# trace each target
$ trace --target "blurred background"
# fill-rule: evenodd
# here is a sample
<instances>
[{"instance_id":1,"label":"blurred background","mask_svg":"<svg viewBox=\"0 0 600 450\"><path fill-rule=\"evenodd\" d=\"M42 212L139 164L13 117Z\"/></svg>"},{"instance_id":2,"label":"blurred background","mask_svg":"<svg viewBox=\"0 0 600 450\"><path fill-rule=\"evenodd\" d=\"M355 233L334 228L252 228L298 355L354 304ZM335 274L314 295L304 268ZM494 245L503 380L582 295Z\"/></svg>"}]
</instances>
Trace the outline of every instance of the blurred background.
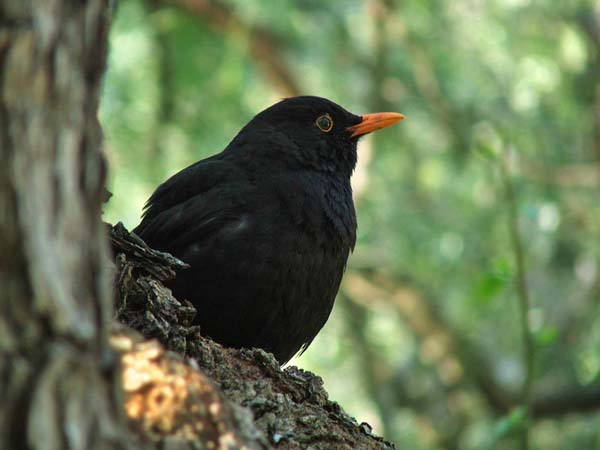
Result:
<instances>
[{"instance_id":1,"label":"blurred background","mask_svg":"<svg viewBox=\"0 0 600 450\"><path fill-rule=\"evenodd\" d=\"M144 202L160 181L191 163L221 150L253 115L282 98L303 93L328 97L356 113L395 110L408 116L403 123L360 141L360 164L353 179L359 224L358 242L331 319L307 352L292 362L322 376L332 399L402 449L600 449L600 2L596 0L342 0L334 2L311 0L172 0L120 0L117 4L101 109L110 169L111 198L104 219L135 227Z\"/></svg>"}]
</instances>

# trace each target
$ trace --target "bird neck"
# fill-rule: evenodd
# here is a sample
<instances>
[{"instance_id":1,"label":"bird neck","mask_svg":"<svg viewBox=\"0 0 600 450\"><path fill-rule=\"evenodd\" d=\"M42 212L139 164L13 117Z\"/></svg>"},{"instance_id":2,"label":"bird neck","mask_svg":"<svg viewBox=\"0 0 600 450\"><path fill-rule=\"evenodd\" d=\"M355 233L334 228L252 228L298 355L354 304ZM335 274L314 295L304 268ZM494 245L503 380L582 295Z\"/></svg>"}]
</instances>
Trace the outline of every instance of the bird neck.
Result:
<instances>
[{"instance_id":1,"label":"bird neck","mask_svg":"<svg viewBox=\"0 0 600 450\"><path fill-rule=\"evenodd\" d=\"M350 178L339 174L336 176L330 176L326 177L324 194L325 206L325 213L329 221L333 227L333 238L340 241L343 246L353 250L355 245L357 225Z\"/></svg>"}]
</instances>

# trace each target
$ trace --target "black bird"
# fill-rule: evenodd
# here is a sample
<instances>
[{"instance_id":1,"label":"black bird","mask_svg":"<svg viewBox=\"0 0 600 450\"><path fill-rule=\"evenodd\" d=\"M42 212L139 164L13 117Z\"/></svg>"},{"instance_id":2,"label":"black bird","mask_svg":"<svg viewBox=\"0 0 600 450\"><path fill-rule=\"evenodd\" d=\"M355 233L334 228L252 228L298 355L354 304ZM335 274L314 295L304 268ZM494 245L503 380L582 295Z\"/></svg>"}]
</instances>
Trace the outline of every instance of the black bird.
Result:
<instances>
[{"instance_id":1,"label":"black bird","mask_svg":"<svg viewBox=\"0 0 600 450\"><path fill-rule=\"evenodd\" d=\"M177 298L190 300L198 310L196 321L204 334L229 347L257 347L271 352L282 365L299 351L307 348L328 319L350 253L354 248L356 237L356 220L350 181L357 159L357 141L360 136L400 121L405 117L397 113L353 114L327 99L310 96L303 96L283 100L258 114L245 126L222 152L183 169L158 187L147 202L141 223L134 231L151 247L170 253L192 266L178 274L169 286Z\"/></svg>"}]
</instances>

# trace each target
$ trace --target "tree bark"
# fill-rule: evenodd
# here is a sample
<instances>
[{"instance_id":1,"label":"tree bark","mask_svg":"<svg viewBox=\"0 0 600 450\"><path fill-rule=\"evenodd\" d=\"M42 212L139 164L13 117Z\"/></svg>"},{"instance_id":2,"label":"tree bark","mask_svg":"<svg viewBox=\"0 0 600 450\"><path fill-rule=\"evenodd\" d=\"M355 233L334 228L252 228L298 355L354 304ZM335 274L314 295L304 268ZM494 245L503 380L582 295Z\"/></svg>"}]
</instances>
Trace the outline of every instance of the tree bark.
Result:
<instances>
[{"instance_id":1,"label":"tree bark","mask_svg":"<svg viewBox=\"0 0 600 450\"><path fill-rule=\"evenodd\" d=\"M8 0L0 5L0 350L0 449L116 449L129 447L127 434L121 425L122 401L114 388L119 365L117 355L106 347L111 310L105 229L100 221L105 165L101 150L101 131L97 118L100 84L105 65L108 24L109 0Z\"/></svg>"},{"instance_id":2,"label":"tree bark","mask_svg":"<svg viewBox=\"0 0 600 450\"><path fill-rule=\"evenodd\" d=\"M152 440L160 442L167 435L187 434L183 430L222 429L221 423L228 431L208 438L214 442L243 442L235 448L294 450L306 449L317 450L394 450L394 445L371 433L371 427L347 415L338 404L329 400L321 379L315 375L292 366L282 369L272 355L258 349L238 349L225 348L200 334L200 329L191 322L195 314L202 314L202 310L196 311L190 303L173 298L171 293L162 283L182 268L183 263L168 255L149 248L135 234L129 234L120 223L110 230L116 265L116 316L121 323L140 332L144 337L158 340L168 349L187 357L218 392L200 399L209 413L195 419L193 409L182 415L177 411L182 402L162 401L157 406L151 391L163 391L167 384L168 399L178 398L177 382L165 383L165 378L173 380L171 376L157 375L154 382L128 389L126 380L126 395L127 413L137 428L141 427ZM136 354L146 354L148 350L129 350L132 345L125 345L128 355L124 370L141 365L130 362ZM171 365L170 361L162 361L162 365ZM218 448L231 449L224 445ZM219 414L210 414L211 410ZM197 426L199 420L203 425Z\"/></svg>"}]
</instances>

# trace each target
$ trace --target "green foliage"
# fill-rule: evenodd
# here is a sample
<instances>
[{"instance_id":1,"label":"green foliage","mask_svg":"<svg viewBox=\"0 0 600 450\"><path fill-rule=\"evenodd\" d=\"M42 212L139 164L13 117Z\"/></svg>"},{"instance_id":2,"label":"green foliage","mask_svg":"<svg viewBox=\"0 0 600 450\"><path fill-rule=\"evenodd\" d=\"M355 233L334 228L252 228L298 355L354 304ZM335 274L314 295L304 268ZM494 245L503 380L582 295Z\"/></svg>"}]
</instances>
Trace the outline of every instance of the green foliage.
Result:
<instances>
[{"instance_id":1,"label":"green foliage","mask_svg":"<svg viewBox=\"0 0 600 450\"><path fill-rule=\"evenodd\" d=\"M496 442L503 438L511 435L515 435L527 426L527 416L526 409L522 406L516 408L505 417L497 421L494 428L493 438Z\"/></svg>"},{"instance_id":2,"label":"green foliage","mask_svg":"<svg viewBox=\"0 0 600 450\"><path fill-rule=\"evenodd\" d=\"M516 225L523 248L526 283L531 303L526 320L536 348L532 404L545 396L588 388L598 391L600 368L600 301L600 118L600 29L597 0L509 0L391 0L320 2L309 0L251 0L222 2L221 15L192 13L159 1L121 0L112 29L110 59L101 108L113 195L105 219L136 226L145 199L163 179L192 162L219 151L255 113L294 91L329 97L357 113L381 110L400 111L408 117L404 122L361 142L355 186L360 236L340 298L329 323L298 363L322 375L333 398L403 448L519 449L524 429L530 433L531 449L600 448L600 415L591 411L569 415L569 395L560 400L561 414L528 416L521 390L526 377L518 302L518 275L507 186L512 187L516 201ZM489 399L494 385L510 404L504 410Z\"/></svg>"}]
</instances>

